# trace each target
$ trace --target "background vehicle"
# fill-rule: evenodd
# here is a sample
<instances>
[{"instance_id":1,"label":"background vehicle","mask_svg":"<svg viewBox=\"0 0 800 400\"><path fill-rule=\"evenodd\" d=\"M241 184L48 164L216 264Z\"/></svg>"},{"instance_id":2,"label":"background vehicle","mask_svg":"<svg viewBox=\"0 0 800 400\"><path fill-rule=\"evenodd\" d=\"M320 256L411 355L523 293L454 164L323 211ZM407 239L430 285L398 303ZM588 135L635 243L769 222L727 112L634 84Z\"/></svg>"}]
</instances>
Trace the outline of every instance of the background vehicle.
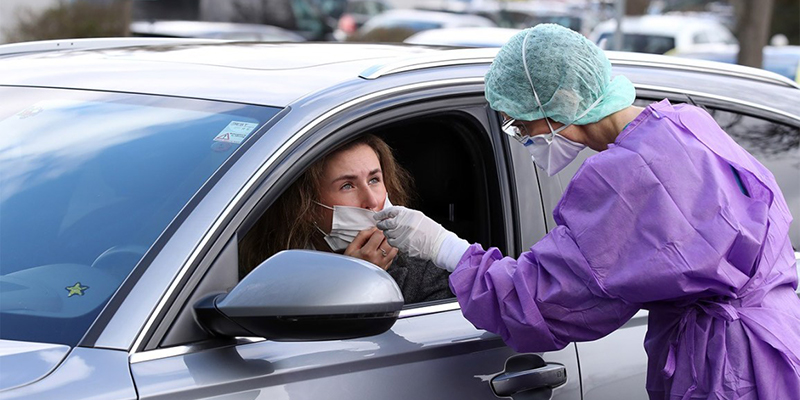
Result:
<instances>
[{"instance_id":1,"label":"background vehicle","mask_svg":"<svg viewBox=\"0 0 800 400\"><path fill-rule=\"evenodd\" d=\"M626 16L622 21L623 44L620 50L656 54L691 51L698 45L708 46L713 45L719 45L723 46L738 43L728 28L718 21L711 19L679 15L645 15L643 16ZM592 41L599 44L604 41L604 49L616 49L614 41L614 34L616 30L616 20L608 20L598 24L589 36Z\"/></svg>"},{"instance_id":2,"label":"background vehicle","mask_svg":"<svg viewBox=\"0 0 800 400\"><path fill-rule=\"evenodd\" d=\"M64 42L35 44L26 56L19 45L0 61L0 215L0 319L0 364L5 365L0 383L0 398L183 398L402 399L435 398L490 399L520 391L552 399L645 399L645 356L642 344L648 314L642 310L621 329L597 341L571 344L559 352L517 354L494 335L474 327L463 318L456 299L405 305L387 273L350 257L305 250L279 252L242 280L238 272L240 250L256 233L253 228L274 200L316 159L356 136L371 132L389 141L401 163L415 176L420 202L416 206L465 239L499 247L505 254L519 254L553 228L552 209L579 163L551 178L537 172L527 151L500 131L500 115L488 108L483 93L483 77L497 49L434 49L412 46L301 43L293 44L223 43L198 44L196 40L149 46L140 39L117 42L70 41L71 51L40 52ZM775 174L794 215L800 215L800 140L800 88L788 79L764 71L723 64L639 54L609 53L616 73L623 73L636 84L639 103L662 99L700 104ZM794 222L791 243L800 244L800 229ZM527 377L543 378L541 387L529 387Z\"/></svg>"},{"instance_id":3,"label":"background vehicle","mask_svg":"<svg viewBox=\"0 0 800 400\"><path fill-rule=\"evenodd\" d=\"M152 37L206 38L245 41L294 42L306 41L303 36L288 30L273 26L256 24L198 21L174 21L136 21L130 24L131 36Z\"/></svg>"},{"instance_id":4,"label":"background vehicle","mask_svg":"<svg viewBox=\"0 0 800 400\"><path fill-rule=\"evenodd\" d=\"M376 16L365 23L351 39L357 41L380 42L400 42L415 33L431 29L465 27L492 27L496 24L487 18L474 15L450 13L445 12L403 9L393 9Z\"/></svg>"},{"instance_id":5,"label":"background vehicle","mask_svg":"<svg viewBox=\"0 0 800 400\"><path fill-rule=\"evenodd\" d=\"M462 47L500 47L521 30L508 28L488 27L479 27L477 28L450 28L432 29L419 32L405 39L404 43L424 45L449 46Z\"/></svg>"},{"instance_id":6,"label":"background vehicle","mask_svg":"<svg viewBox=\"0 0 800 400\"><path fill-rule=\"evenodd\" d=\"M800 46L783 45L785 46L765 46L763 49L763 69L782 75L792 80L800 83ZM715 61L735 64L739 50L737 45L723 46L713 46L709 50L700 45L692 51L674 52L674 56Z\"/></svg>"},{"instance_id":7,"label":"background vehicle","mask_svg":"<svg viewBox=\"0 0 800 400\"><path fill-rule=\"evenodd\" d=\"M523 29L543 23L553 23L567 27L586 36L590 34L591 30L597 23L598 15L592 8L578 3L537 1L533 2L511 2L494 1L483 3L472 8L471 12L491 19L499 26L508 28Z\"/></svg>"},{"instance_id":8,"label":"background vehicle","mask_svg":"<svg viewBox=\"0 0 800 400\"><path fill-rule=\"evenodd\" d=\"M339 19L337 24L337 28L334 32L334 36L337 40L342 41L346 40L349 36L355 34L357 30L361 28L369 19L386 11L392 8L390 4L382 0L348 0L345 6L345 10Z\"/></svg>"}]
</instances>

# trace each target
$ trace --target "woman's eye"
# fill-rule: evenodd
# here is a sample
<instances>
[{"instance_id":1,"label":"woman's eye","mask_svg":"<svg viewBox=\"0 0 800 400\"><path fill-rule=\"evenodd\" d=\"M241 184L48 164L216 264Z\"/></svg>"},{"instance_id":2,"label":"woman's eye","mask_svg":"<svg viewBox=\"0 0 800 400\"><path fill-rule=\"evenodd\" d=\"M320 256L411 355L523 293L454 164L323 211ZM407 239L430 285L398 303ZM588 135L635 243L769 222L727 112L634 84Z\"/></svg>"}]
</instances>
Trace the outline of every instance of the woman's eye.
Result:
<instances>
[{"instance_id":1,"label":"woman's eye","mask_svg":"<svg viewBox=\"0 0 800 400\"><path fill-rule=\"evenodd\" d=\"M353 185L349 183L345 183L347 184L342 185L341 189L348 190L349 190L353 188Z\"/></svg>"},{"instance_id":2,"label":"woman's eye","mask_svg":"<svg viewBox=\"0 0 800 400\"><path fill-rule=\"evenodd\" d=\"M370 179L369 184L375 184L380 183L380 178L375 177L375 178Z\"/></svg>"}]
</instances>

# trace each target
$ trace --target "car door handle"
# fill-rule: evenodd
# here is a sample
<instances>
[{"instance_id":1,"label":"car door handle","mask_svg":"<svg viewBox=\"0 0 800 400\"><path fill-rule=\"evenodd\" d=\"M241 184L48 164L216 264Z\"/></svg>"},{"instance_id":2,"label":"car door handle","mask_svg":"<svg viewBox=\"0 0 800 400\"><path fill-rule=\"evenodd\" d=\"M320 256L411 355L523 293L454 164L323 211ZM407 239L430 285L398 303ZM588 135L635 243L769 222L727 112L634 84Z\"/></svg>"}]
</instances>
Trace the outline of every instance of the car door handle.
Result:
<instances>
[{"instance_id":1,"label":"car door handle","mask_svg":"<svg viewBox=\"0 0 800 400\"><path fill-rule=\"evenodd\" d=\"M497 396L510 396L522 392L527 392L541 390L551 392L551 389L564 384L567 380L566 367L558 364L547 364L540 356L533 354L525 354L512 357L507 360L505 371L491 379L491 386Z\"/></svg>"}]
</instances>

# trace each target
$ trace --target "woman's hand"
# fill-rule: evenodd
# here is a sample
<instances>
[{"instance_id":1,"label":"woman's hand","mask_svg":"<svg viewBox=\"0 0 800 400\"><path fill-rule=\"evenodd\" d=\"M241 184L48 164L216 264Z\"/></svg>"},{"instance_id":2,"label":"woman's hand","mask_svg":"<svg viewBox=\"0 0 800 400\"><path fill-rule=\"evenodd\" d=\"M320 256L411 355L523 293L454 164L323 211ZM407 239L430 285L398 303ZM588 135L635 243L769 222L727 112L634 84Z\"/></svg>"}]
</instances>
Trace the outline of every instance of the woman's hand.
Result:
<instances>
[{"instance_id":1,"label":"woman's hand","mask_svg":"<svg viewBox=\"0 0 800 400\"><path fill-rule=\"evenodd\" d=\"M398 249L390 246L382 232L376 228L361 230L350 245L345 249L344 254L370 262L385 270L387 270L398 253Z\"/></svg>"}]
</instances>

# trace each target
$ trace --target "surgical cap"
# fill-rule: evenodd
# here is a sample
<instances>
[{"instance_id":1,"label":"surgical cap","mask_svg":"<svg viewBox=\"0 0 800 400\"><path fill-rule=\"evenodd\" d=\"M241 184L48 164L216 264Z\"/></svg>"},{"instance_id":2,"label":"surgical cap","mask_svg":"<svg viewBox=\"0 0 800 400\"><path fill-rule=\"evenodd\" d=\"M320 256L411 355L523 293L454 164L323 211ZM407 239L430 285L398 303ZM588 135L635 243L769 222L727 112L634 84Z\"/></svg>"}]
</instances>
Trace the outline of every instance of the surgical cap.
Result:
<instances>
[{"instance_id":1,"label":"surgical cap","mask_svg":"<svg viewBox=\"0 0 800 400\"><path fill-rule=\"evenodd\" d=\"M611 64L601 49L579 33L556 24L542 24L526 29L512 37L499 51L485 77L485 96L492 108L505 113L515 119L529 121L538 120L547 117L560 123L583 125L596 122L631 105L635 98L635 90L631 82L623 76L618 76L611 80ZM525 43L525 56L531 80L544 110L538 107L523 61L523 43ZM581 116L590 107L589 112Z\"/></svg>"}]
</instances>

